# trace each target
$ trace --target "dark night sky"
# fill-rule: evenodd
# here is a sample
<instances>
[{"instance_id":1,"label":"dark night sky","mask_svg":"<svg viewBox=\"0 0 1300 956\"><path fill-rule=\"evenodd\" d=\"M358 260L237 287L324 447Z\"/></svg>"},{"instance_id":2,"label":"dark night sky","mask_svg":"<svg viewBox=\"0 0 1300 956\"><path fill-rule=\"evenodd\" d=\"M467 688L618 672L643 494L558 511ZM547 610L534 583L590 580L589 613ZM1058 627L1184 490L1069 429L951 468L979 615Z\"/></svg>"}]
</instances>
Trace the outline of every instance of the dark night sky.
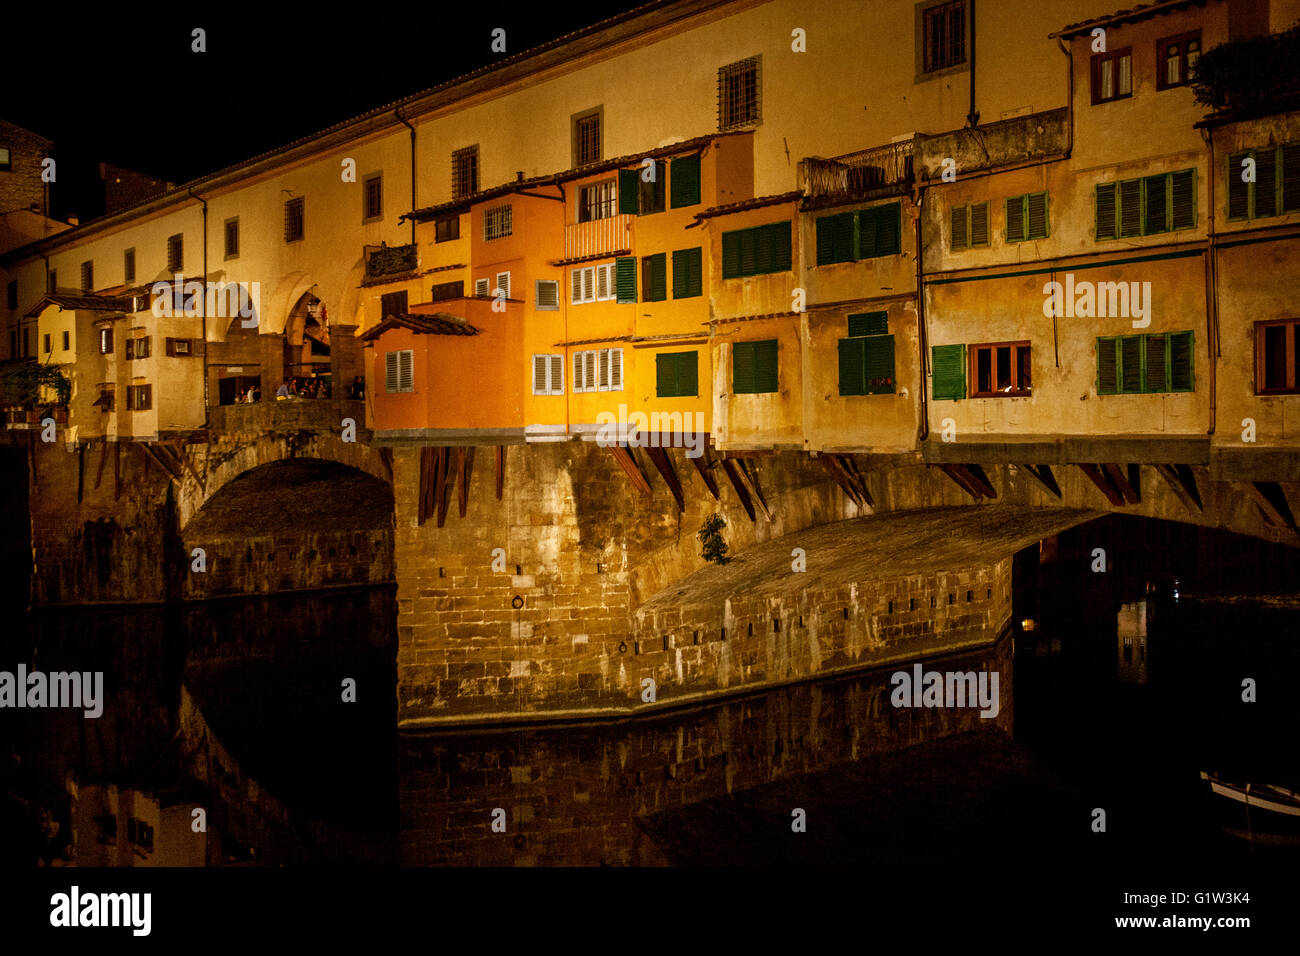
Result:
<instances>
[{"instance_id":1,"label":"dark night sky","mask_svg":"<svg viewBox=\"0 0 1300 956\"><path fill-rule=\"evenodd\" d=\"M42 3L16 5L5 12L6 75L0 90L0 117L54 140L59 179L52 194L55 216L79 215L83 222L102 212L102 192L96 165L105 160L177 183L198 177L500 59L490 48L492 28L507 30L507 54L513 54L641 4L645 0L614 0L600 5L506 5L426 3L405 8L387 4L299 4L272 12L270 2L244 13L229 6L176 8L150 13L142 6L105 7L61 13ZM207 30L207 53L191 53L191 31L196 26Z\"/></svg>"}]
</instances>

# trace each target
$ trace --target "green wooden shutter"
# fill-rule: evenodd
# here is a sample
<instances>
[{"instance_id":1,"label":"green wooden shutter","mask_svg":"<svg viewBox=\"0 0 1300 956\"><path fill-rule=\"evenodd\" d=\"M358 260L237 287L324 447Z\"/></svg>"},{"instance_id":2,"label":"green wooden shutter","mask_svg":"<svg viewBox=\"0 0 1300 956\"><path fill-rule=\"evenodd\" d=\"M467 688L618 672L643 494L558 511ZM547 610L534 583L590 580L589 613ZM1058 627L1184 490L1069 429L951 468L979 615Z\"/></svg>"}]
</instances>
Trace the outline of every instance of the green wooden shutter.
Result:
<instances>
[{"instance_id":1,"label":"green wooden shutter","mask_svg":"<svg viewBox=\"0 0 1300 956\"><path fill-rule=\"evenodd\" d=\"M772 258L770 271L788 271L792 268L791 223L787 221L771 224L764 227L769 234Z\"/></svg>"},{"instance_id":2,"label":"green wooden shutter","mask_svg":"<svg viewBox=\"0 0 1300 956\"><path fill-rule=\"evenodd\" d=\"M766 340L755 343L754 359L754 368L755 390L759 392L777 392L779 387L778 366L778 340Z\"/></svg>"},{"instance_id":3,"label":"green wooden shutter","mask_svg":"<svg viewBox=\"0 0 1300 956\"><path fill-rule=\"evenodd\" d=\"M1252 213L1253 218L1273 216L1277 214L1277 170L1276 166L1277 150L1271 146L1256 151L1256 180L1254 186L1254 207Z\"/></svg>"},{"instance_id":4,"label":"green wooden shutter","mask_svg":"<svg viewBox=\"0 0 1300 956\"><path fill-rule=\"evenodd\" d=\"M1097 391L1098 395L1112 395L1118 393L1118 338L1114 337L1099 338L1097 340L1097 358L1098 368Z\"/></svg>"},{"instance_id":5,"label":"green wooden shutter","mask_svg":"<svg viewBox=\"0 0 1300 956\"><path fill-rule=\"evenodd\" d=\"M1120 338L1120 391L1125 394L1142 392L1142 336L1126 336Z\"/></svg>"},{"instance_id":6,"label":"green wooden shutter","mask_svg":"<svg viewBox=\"0 0 1300 956\"><path fill-rule=\"evenodd\" d=\"M849 337L886 334L888 313L884 311L877 311L873 312L847 315Z\"/></svg>"},{"instance_id":7,"label":"green wooden shutter","mask_svg":"<svg viewBox=\"0 0 1300 956\"><path fill-rule=\"evenodd\" d=\"M834 217L834 231L833 262L847 262L852 261L857 257L856 248L856 219L854 213L841 213Z\"/></svg>"},{"instance_id":8,"label":"green wooden shutter","mask_svg":"<svg viewBox=\"0 0 1300 956\"><path fill-rule=\"evenodd\" d=\"M670 200L672 208L676 208L693 205L700 203L700 156L694 156L673 158L670 165Z\"/></svg>"},{"instance_id":9,"label":"green wooden shutter","mask_svg":"<svg viewBox=\"0 0 1300 956\"><path fill-rule=\"evenodd\" d=\"M973 203L970 208L970 243L971 247L982 246L987 246L989 242L988 223L988 202Z\"/></svg>"},{"instance_id":10,"label":"green wooden shutter","mask_svg":"<svg viewBox=\"0 0 1300 956\"><path fill-rule=\"evenodd\" d=\"M763 274L775 271L773 267L774 251L774 233L766 226L754 228L755 242L755 259L752 274Z\"/></svg>"},{"instance_id":11,"label":"green wooden shutter","mask_svg":"<svg viewBox=\"0 0 1300 956\"><path fill-rule=\"evenodd\" d=\"M1177 230L1195 228L1197 220L1195 203L1196 195L1196 177L1194 168L1176 172L1171 175L1171 219L1172 229Z\"/></svg>"},{"instance_id":12,"label":"green wooden shutter","mask_svg":"<svg viewBox=\"0 0 1300 956\"><path fill-rule=\"evenodd\" d=\"M699 392L698 383L698 352L694 351L678 353L677 368L677 382L679 389L679 395L693 397L698 396Z\"/></svg>"},{"instance_id":13,"label":"green wooden shutter","mask_svg":"<svg viewBox=\"0 0 1300 956\"><path fill-rule=\"evenodd\" d=\"M1142 222L1141 209L1141 179L1122 181L1119 185L1120 207L1120 226L1119 233L1121 237L1127 237L1140 235Z\"/></svg>"},{"instance_id":14,"label":"green wooden shutter","mask_svg":"<svg viewBox=\"0 0 1300 956\"><path fill-rule=\"evenodd\" d=\"M722 239L723 279L741 276L741 235L739 231L723 232Z\"/></svg>"},{"instance_id":15,"label":"green wooden shutter","mask_svg":"<svg viewBox=\"0 0 1300 956\"><path fill-rule=\"evenodd\" d=\"M1144 177L1143 183L1145 200L1144 234L1160 233L1168 231L1168 204L1167 200L1169 179L1167 174Z\"/></svg>"},{"instance_id":16,"label":"green wooden shutter","mask_svg":"<svg viewBox=\"0 0 1300 956\"><path fill-rule=\"evenodd\" d=\"M1116 183L1102 183L1096 185L1095 212L1095 236L1096 240L1113 239L1117 237L1117 229L1116 216L1117 208Z\"/></svg>"},{"instance_id":17,"label":"green wooden shutter","mask_svg":"<svg viewBox=\"0 0 1300 956\"><path fill-rule=\"evenodd\" d=\"M897 255L901 250L901 204L893 203L877 209L876 255Z\"/></svg>"},{"instance_id":18,"label":"green wooden shutter","mask_svg":"<svg viewBox=\"0 0 1300 956\"><path fill-rule=\"evenodd\" d=\"M966 398L965 367L965 346L961 344L932 346L932 399L937 400L959 400Z\"/></svg>"},{"instance_id":19,"label":"green wooden shutter","mask_svg":"<svg viewBox=\"0 0 1300 956\"><path fill-rule=\"evenodd\" d=\"M1194 391L1194 336L1192 331L1169 334L1169 345L1170 391Z\"/></svg>"},{"instance_id":20,"label":"green wooden shutter","mask_svg":"<svg viewBox=\"0 0 1300 956\"><path fill-rule=\"evenodd\" d=\"M893 394L895 390L894 371L895 356L894 351L894 335L878 335L862 339L866 349L865 368L866 388L867 394Z\"/></svg>"},{"instance_id":21,"label":"green wooden shutter","mask_svg":"<svg viewBox=\"0 0 1300 956\"><path fill-rule=\"evenodd\" d=\"M639 210L639 176L637 170L619 169L618 184L619 194L618 201L620 214L637 214Z\"/></svg>"},{"instance_id":22,"label":"green wooden shutter","mask_svg":"<svg viewBox=\"0 0 1300 956\"><path fill-rule=\"evenodd\" d=\"M1024 203L1025 197L1019 196L1006 199L1006 234L1005 239L1009 242L1025 240L1025 218Z\"/></svg>"},{"instance_id":23,"label":"green wooden shutter","mask_svg":"<svg viewBox=\"0 0 1300 956\"><path fill-rule=\"evenodd\" d=\"M1027 195L1026 204L1027 238L1032 239L1044 238L1049 235L1048 196L1046 192Z\"/></svg>"},{"instance_id":24,"label":"green wooden shutter","mask_svg":"<svg viewBox=\"0 0 1300 956\"><path fill-rule=\"evenodd\" d=\"M950 214L950 249L955 250L967 248L969 244L968 219L969 206L951 207Z\"/></svg>"},{"instance_id":25,"label":"green wooden shutter","mask_svg":"<svg viewBox=\"0 0 1300 956\"><path fill-rule=\"evenodd\" d=\"M1300 144L1290 144L1282 147L1282 212L1291 212L1300 209Z\"/></svg>"},{"instance_id":26,"label":"green wooden shutter","mask_svg":"<svg viewBox=\"0 0 1300 956\"><path fill-rule=\"evenodd\" d=\"M744 394L756 392L754 373L754 342L737 342L732 345L733 371L733 394Z\"/></svg>"},{"instance_id":27,"label":"green wooden shutter","mask_svg":"<svg viewBox=\"0 0 1300 956\"><path fill-rule=\"evenodd\" d=\"M675 358L671 353L658 353L656 357L656 397L672 397L677 395L676 369Z\"/></svg>"},{"instance_id":28,"label":"green wooden shutter","mask_svg":"<svg viewBox=\"0 0 1300 956\"><path fill-rule=\"evenodd\" d=\"M1229 155L1227 163L1227 191L1228 219L1243 219L1249 216L1250 185L1242 180L1244 160L1251 156L1249 150Z\"/></svg>"},{"instance_id":29,"label":"green wooden shutter","mask_svg":"<svg viewBox=\"0 0 1300 956\"><path fill-rule=\"evenodd\" d=\"M744 276L752 276L756 272L758 257L758 238L759 230L752 228L740 231L740 274Z\"/></svg>"},{"instance_id":30,"label":"green wooden shutter","mask_svg":"<svg viewBox=\"0 0 1300 956\"><path fill-rule=\"evenodd\" d=\"M1145 335L1144 392L1157 393L1168 391L1167 382L1167 347L1168 339L1165 333Z\"/></svg>"},{"instance_id":31,"label":"green wooden shutter","mask_svg":"<svg viewBox=\"0 0 1300 956\"><path fill-rule=\"evenodd\" d=\"M866 362L866 340L862 338L847 338L838 340L839 378L839 395L867 395L865 374Z\"/></svg>"},{"instance_id":32,"label":"green wooden shutter","mask_svg":"<svg viewBox=\"0 0 1300 956\"><path fill-rule=\"evenodd\" d=\"M838 217L817 217L816 222L816 261L818 266L827 265L837 261L834 257L835 243L835 228Z\"/></svg>"},{"instance_id":33,"label":"green wooden shutter","mask_svg":"<svg viewBox=\"0 0 1300 956\"><path fill-rule=\"evenodd\" d=\"M874 257L879 254L876 249L877 221L877 210L874 208L861 210L855 214L858 239L857 259L865 259Z\"/></svg>"},{"instance_id":34,"label":"green wooden shutter","mask_svg":"<svg viewBox=\"0 0 1300 956\"><path fill-rule=\"evenodd\" d=\"M637 261L635 257L618 257L615 264L616 282L616 300L619 304L637 302L637 286L636 279Z\"/></svg>"},{"instance_id":35,"label":"green wooden shutter","mask_svg":"<svg viewBox=\"0 0 1300 956\"><path fill-rule=\"evenodd\" d=\"M643 295L644 301L661 301L667 299L667 270L666 253L660 253L642 258L643 274Z\"/></svg>"},{"instance_id":36,"label":"green wooden shutter","mask_svg":"<svg viewBox=\"0 0 1300 956\"><path fill-rule=\"evenodd\" d=\"M674 251L672 259L672 278L673 298L683 298L702 295L702 248L691 249Z\"/></svg>"}]
</instances>

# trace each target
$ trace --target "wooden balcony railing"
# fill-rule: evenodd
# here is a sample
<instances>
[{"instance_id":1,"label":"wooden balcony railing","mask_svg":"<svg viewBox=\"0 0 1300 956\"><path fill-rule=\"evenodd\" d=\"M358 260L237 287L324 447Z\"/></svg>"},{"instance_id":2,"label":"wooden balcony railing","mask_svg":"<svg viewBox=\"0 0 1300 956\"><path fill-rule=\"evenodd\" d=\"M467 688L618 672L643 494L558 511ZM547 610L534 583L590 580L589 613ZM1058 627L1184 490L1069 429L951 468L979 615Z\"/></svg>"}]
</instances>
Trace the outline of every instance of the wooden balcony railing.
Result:
<instances>
[{"instance_id":1,"label":"wooden balcony railing","mask_svg":"<svg viewBox=\"0 0 1300 956\"><path fill-rule=\"evenodd\" d=\"M910 183L913 173L913 145L911 140L858 151L829 159L811 157L803 161L805 195L811 200L826 198L848 198L864 196L875 190Z\"/></svg>"},{"instance_id":2,"label":"wooden balcony railing","mask_svg":"<svg viewBox=\"0 0 1300 956\"><path fill-rule=\"evenodd\" d=\"M575 259L598 256L632 248L633 216L624 214L581 223L566 224L564 259Z\"/></svg>"}]
</instances>

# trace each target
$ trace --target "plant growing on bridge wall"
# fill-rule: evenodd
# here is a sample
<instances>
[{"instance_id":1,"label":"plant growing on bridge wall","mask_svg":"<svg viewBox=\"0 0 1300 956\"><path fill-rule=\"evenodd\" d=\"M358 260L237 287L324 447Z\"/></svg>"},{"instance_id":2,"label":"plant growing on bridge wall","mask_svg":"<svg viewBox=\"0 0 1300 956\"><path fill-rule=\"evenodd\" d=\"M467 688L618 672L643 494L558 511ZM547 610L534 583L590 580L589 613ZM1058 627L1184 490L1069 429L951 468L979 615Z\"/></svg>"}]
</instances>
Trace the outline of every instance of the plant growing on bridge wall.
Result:
<instances>
[{"instance_id":1,"label":"plant growing on bridge wall","mask_svg":"<svg viewBox=\"0 0 1300 956\"><path fill-rule=\"evenodd\" d=\"M715 514L707 518L699 530L698 535L703 547L702 555L706 560L720 564L726 564L730 560L726 555L728 547L721 534L721 530L726 527L726 521L720 516Z\"/></svg>"},{"instance_id":2,"label":"plant growing on bridge wall","mask_svg":"<svg viewBox=\"0 0 1300 956\"><path fill-rule=\"evenodd\" d=\"M10 364L0 370L0 401L5 404L31 406L48 403L52 400L55 404L66 405L71 394L71 383L58 366L40 364L34 361L23 361Z\"/></svg>"}]
</instances>

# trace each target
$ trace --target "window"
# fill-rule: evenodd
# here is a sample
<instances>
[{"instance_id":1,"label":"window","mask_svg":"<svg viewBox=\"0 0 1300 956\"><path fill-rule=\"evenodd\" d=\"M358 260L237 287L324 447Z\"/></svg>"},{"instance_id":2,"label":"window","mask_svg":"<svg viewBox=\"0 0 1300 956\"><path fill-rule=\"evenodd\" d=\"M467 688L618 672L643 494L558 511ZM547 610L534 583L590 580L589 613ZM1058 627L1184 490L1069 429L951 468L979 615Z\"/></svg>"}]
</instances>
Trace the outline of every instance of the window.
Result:
<instances>
[{"instance_id":1,"label":"window","mask_svg":"<svg viewBox=\"0 0 1300 956\"><path fill-rule=\"evenodd\" d=\"M92 407L100 407L103 412L110 412L114 410L115 404L115 384L107 383L100 386L100 395L98 399L92 403Z\"/></svg>"},{"instance_id":2,"label":"window","mask_svg":"<svg viewBox=\"0 0 1300 956\"><path fill-rule=\"evenodd\" d=\"M602 157L601 150L601 130L602 108L597 108L574 116L572 120L572 132L573 162L574 166L580 166L599 161Z\"/></svg>"},{"instance_id":3,"label":"window","mask_svg":"<svg viewBox=\"0 0 1300 956\"><path fill-rule=\"evenodd\" d=\"M966 32L965 19L965 0L950 0L930 7L921 11L922 72L928 73L961 65L966 62L965 47Z\"/></svg>"},{"instance_id":4,"label":"window","mask_svg":"<svg viewBox=\"0 0 1300 956\"><path fill-rule=\"evenodd\" d=\"M7 308L11 310L17 309L18 305L18 289L16 280L10 280L7 285Z\"/></svg>"},{"instance_id":5,"label":"window","mask_svg":"<svg viewBox=\"0 0 1300 956\"><path fill-rule=\"evenodd\" d=\"M487 278L480 278L475 280L474 291L475 298L490 298L490 288L491 280Z\"/></svg>"},{"instance_id":6,"label":"window","mask_svg":"<svg viewBox=\"0 0 1300 956\"><path fill-rule=\"evenodd\" d=\"M382 174L374 174L363 181L363 222L382 218Z\"/></svg>"},{"instance_id":7,"label":"window","mask_svg":"<svg viewBox=\"0 0 1300 956\"><path fill-rule=\"evenodd\" d=\"M971 397L996 397L1027 396L1031 394L1032 385L1031 376L1030 346L1028 342L971 345L968 350L970 364Z\"/></svg>"},{"instance_id":8,"label":"window","mask_svg":"<svg viewBox=\"0 0 1300 956\"><path fill-rule=\"evenodd\" d=\"M1091 60L1091 88L1093 105L1131 96L1132 91L1131 60L1131 47L1094 55Z\"/></svg>"},{"instance_id":9,"label":"window","mask_svg":"<svg viewBox=\"0 0 1300 956\"><path fill-rule=\"evenodd\" d=\"M47 333L43 335L43 351L47 354L52 351L52 338L51 334Z\"/></svg>"},{"instance_id":10,"label":"window","mask_svg":"<svg viewBox=\"0 0 1300 956\"><path fill-rule=\"evenodd\" d=\"M511 272L506 272L496 273L495 282L492 292L493 297L499 296L507 299L511 299Z\"/></svg>"},{"instance_id":11,"label":"window","mask_svg":"<svg viewBox=\"0 0 1300 956\"><path fill-rule=\"evenodd\" d=\"M617 212L617 191L616 180L609 180L581 187L579 194L578 222L586 222L613 217Z\"/></svg>"},{"instance_id":12,"label":"window","mask_svg":"<svg viewBox=\"0 0 1300 956\"><path fill-rule=\"evenodd\" d=\"M791 270L791 228L789 222L779 222L762 226L722 233L723 279Z\"/></svg>"},{"instance_id":13,"label":"window","mask_svg":"<svg viewBox=\"0 0 1300 956\"><path fill-rule=\"evenodd\" d=\"M127 410L136 411L149 410L152 406L152 385L146 384L142 385L131 385L127 387Z\"/></svg>"},{"instance_id":14,"label":"window","mask_svg":"<svg viewBox=\"0 0 1300 956\"><path fill-rule=\"evenodd\" d=\"M823 265L897 254L901 251L901 206L898 202L865 209L816 218L817 265Z\"/></svg>"},{"instance_id":15,"label":"window","mask_svg":"<svg viewBox=\"0 0 1300 956\"><path fill-rule=\"evenodd\" d=\"M101 328L99 337L100 349L100 354L112 354L114 350L113 332L112 328Z\"/></svg>"},{"instance_id":16,"label":"window","mask_svg":"<svg viewBox=\"0 0 1300 956\"><path fill-rule=\"evenodd\" d=\"M895 368L894 337L888 333L887 313L882 311L847 316L848 336L838 341L839 377L839 395L893 394L895 390Z\"/></svg>"},{"instance_id":17,"label":"window","mask_svg":"<svg viewBox=\"0 0 1300 956\"><path fill-rule=\"evenodd\" d=\"M483 215L483 236L485 241L506 237L512 235L512 206L507 204L484 210Z\"/></svg>"},{"instance_id":18,"label":"window","mask_svg":"<svg viewBox=\"0 0 1300 956\"><path fill-rule=\"evenodd\" d=\"M769 393L778 391L778 340L763 340L761 341L737 342L732 345L732 366L733 394Z\"/></svg>"},{"instance_id":19,"label":"window","mask_svg":"<svg viewBox=\"0 0 1300 956\"><path fill-rule=\"evenodd\" d=\"M435 223L435 242L439 243L459 239L459 223L460 219L458 214L437 219Z\"/></svg>"},{"instance_id":20,"label":"window","mask_svg":"<svg viewBox=\"0 0 1300 956\"><path fill-rule=\"evenodd\" d=\"M457 280L452 282L432 284L430 300L434 302L462 298L464 297L464 280Z\"/></svg>"},{"instance_id":21,"label":"window","mask_svg":"<svg viewBox=\"0 0 1300 956\"><path fill-rule=\"evenodd\" d=\"M129 337L124 340L124 355L126 360L141 359L147 358L151 355L150 341L150 337L145 337L135 338Z\"/></svg>"},{"instance_id":22,"label":"window","mask_svg":"<svg viewBox=\"0 0 1300 956\"><path fill-rule=\"evenodd\" d=\"M385 388L387 393L406 393L413 392L413 350L402 350L385 352Z\"/></svg>"},{"instance_id":23,"label":"window","mask_svg":"<svg viewBox=\"0 0 1300 956\"><path fill-rule=\"evenodd\" d=\"M406 314L408 306L408 294L406 290L381 295L381 319L386 319L390 317Z\"/></svg>"},{"instance_id":24,"label":"window","mask_svg":"<svg viewBox=\"0 0 1300 956\"><path fill-rule=\"evenodd\" d=\"M11 148L6 146L0 146L0 171L8 172L12 172L12 155Z\"/></svg>"},{"instance_id":25,"label":"window","mask_svg":"<svg viewBox=\"0 0 1300 956\"><path fill-rule=\"evenodd\" d=\"M62 331L62 347L63 351L70 351L70 333L67 331Z\"/></svg>"},{"instance_id":26,"label":"window","mask_svg":"<svg viewBox=\"0 0 1300 956\"><path fill-rule=\"evenodd\" d=\"M240 251L240 238L239 217L234 217L224 221L224 259L231 259L238 258Z\"/></svg>"},{"instance_id":27,"label":"window","mask_svg":"<svg viewBox=\"0 0 1300 956\"><path fill-rule=\"evenodd\" d=\"M985 246L989 246L988 213L988 202L982 202L953 207L950 211L950 249L957 250Z\"/></svg>"},{"instance_id":28,"label":"window","mask_svg":"<svg viewBox=\"0 0 1300 956\"><path fill-rule=\"evenodd\" d=\"M455 150L452 155L452 200L459 200L477 192L479 187L479 160L478 145Z\"/></svg>"},{"instance_id":29,"label":"window","mask_svg":"<svg viewBox=\"0 0 1300 956\"><path fill-rule=\"evenodd\" d=\"M652 169L653 177L648 182L644 175L640 175L639 192L639 214L645 215L664 211L666 195L665 182L667 174L667 164L660 165L656 162Z\"/></svg>"},{"instance_id":30,"label":"window","mask_svg":"<svg viewBox=\"0 0 1300 956\"><path fill-rule=\"evenodd\" d=\"M185 338L179 338L167 337L165 340L165 349L166 355L174 357L189 356L193 354L192 340Z\"/></svg>"},{"instance_id":31,"label":"window","mask_svg":"<svg viewBox=\"0 0 1300 956\"><path fill-rule=\"evenodd\" d=\"M661 353L656 355L656 397L698 397L698 370L699 360L697 351Z\"/></svg>"},{"instance_id":32,"label":"window","mask_svg":"<svg viewBox=\"0 0 1300 956\"><path fill-rule=\"evenodd\" d=\"M702 246L692 249L673 251L672 264L672 294L674 299L702 296Z\"/></svg>"},{"instance_id":33,"label":"window","mask_svg":"<svg viewBox=\"0 0 1300 956\"><path fill-rule=\"evenodd\" d=\"M570 270L571 303L576 304L615 299L616 290L615 263L609 263L600 265L577 268Z\"/></svg>"},{"instance_id":34,"label":"window","mask_svg":"<svg viewBox=\"0 0 1300 956\"><path fill-rule=\"evenodd\" d=\"M1194 390L1193 349L1193 331L1097 338L1097 356L1098 366L1097 395L1190 391Z\"/></svg>"},{"instance_id":35,"label":"window","mask_svg":"<svg viewBox=\"0 0 1300 956\"><path fill-rule=\"evenodd\" d=\"M131 248L124 251L124 281L129 284L135 280L135 249Z\"/></svg>"},{"instance_id":36,"label":"window","mask_svg":"<svg viewBox=\"0 0 1300 956\"><path fill-rule=\"evenodd\" d=\"M83 293L91 293L94 289L94 284L93 261L88 261L81 264L81 288Z\"/></svg>"},{"instance_id":37,"label":"window","mask_svg":"<svg viewBox=\"0 0 1300 956\"><path fill-rule=\"evenodd\" d=\"M301 240L304 236L304 197L297 197L284 202L284 242L289 243Z\"/></svg>"},{"instance_id":38,"label":"window","mask_svg":"<svg viewBox=\"0 0 1300 956\"><path fill-rule=\"evenodd\" d=\"M760 78L761 58L756 56L720 68L718 75L718 118L719 130L723 131L760 122L761 108Z\"/></svg>"},{"instance_id":39,"label":"window","mask_svg":"<svg viewBox=\"0 0 1300 956\"><path fill-rule=\"evenodd\" d=\"M623 350L619 348L582 351L573 353L573 392L619 391L623 390Z\"/></svg>"},{"instance_id":40,"label":"window","mask_svg":"<svg viewBox=\"0 0 1300 956\"><path fill-rule=\"evenodd\" d=\"M99 825L100 834L99 838L101 842L116 842L118 829L117 824L117 817L113 814L103 814L93 818Z\"/></svg>"},{"instance_id":41,"label":"window","mask_svg":"<svg viewBox=\"0 0 1300 956\"><path fill-rule=\"evenodd\" d=\"M128 823L128 838L130 842L146 850L151 850L153 846L153 828L146 823L135 818L129 818ZM141 386L146 388L149 386Z\"/></svg>"},{"instance_id":42,"label":"window","mask_svg":"<svg viewBox=\"0 0 1300 956\"><path fill-rule=\"evenodd\" d=\"M937 400L963 400L966 396L965 346L961 344L932 346L931 374L932 378L932 399Z\"/></svg>"},{"instance_id":43,"label":"window","mask_svg":"<svg viewBox=\"0 0 1300 956\"><path fill-rule=\"evenodd\" d=\"M1228 220L1263 218L1300 210L1300 142L1239 152L1228 156L1227 185ZM1254 160L1254 182L1244 182L1243 177L1249 168L1248 160Z\"/></svg>"},{"instance_id":44,"label":"window","mask_svg":"<svg viewBox=\"0 0 1300 956\"><path fill-rule=\"evenodd\" d=\"M643 301L664 301L667 297L667 260L665 252L641 258L641 278L643 293Z\"/></svg>"},{"instance_id":45,"label":"window","mask_svg":"<svg viewBox=\"0 0 1300 956\"><path fill-rule=\"evenodd\" d=\"M169 237L167 241L167 272L172 273L179 272L183 267L183 234L176 234Z\"/></svg>"},{"instance_id":46,"label":"window","mask_svg":"<svg viewBox=\"0 0 1300 956\"><path fill-rule=\"evenodd\" d=\"M1095 201L1095 238L1101 240L1159 233L1195 227L1197 219L1195 204L1195 169L1181 171L1097 185Z\"/></svg>"},{"instance_id":47,"label":"window","mask_svg":"<svg viewBox=\"0 0 1300 956\"><path fill-rule=\"evenodd\" d=\"M541 310L555 311L559 309L559 280L535 280L535 295L536 309Z\"/></svg>"},{"instance_id":48,"label":"window","mask_svg":"<svg viewBox=\"0 0 1300 956\"><path fill-rule=\"evenodd\" d=\"M635 303L637 299L636 257L620 257L615 260L614 266L615 288L615 299L618 304Z\"/></svg>"},{"instance_id":49,"label":"window","mask_svg":"<svg viewBox=\"0 0 1300 956\"><path fill-rule=\"evenodd\" d=\"M670 188L672 209L699 204L701 200L700 179L700 156L697 154L692 156L673 158L670 164Z\"/></svg>"},{"instance_id":50,"label":"window","mask_svg":"<svg viewBox=\"0 0 1300 956\"><path fill-rule=\"evenodd\" d=\"M1013 242L1044 238L1049 234L1048 213L1048 193L1042 192L1009 198L1006 201L1006 221L1005 242Z\"/></svg>"},{"instance_id":51,"label":"window","mask_svg":"<svg viewBox=\"0 0 1300 956\"><path fill-rule=\"evenodd\" d=\"M563 395L563 356L556 354L534 354L532 371L533 387L533 395Z\"/></svg>"},{"instance_id":52,"label":"window","mask_svg":"<svg viewBox=\"0 0 1300 956\"><path fill-rule=\"evenodd\" d=\"M1200 31L1160 40L1157 46L1157 89L1161 90L1190 84L1200 52Z\"/></svg>"},{"instance_id":53,"label":"window","mask_svg":"<svg viewBox=\"0 0 1300 956\"><path fill-rule=\"evenodd\" d=\"M1300 364L1300 337L1297 333L1300 328L1300 318L1256 323L1256 390L1258 394L1300 393L1300 384L1297 380L1297 368Z\"/></svg>"}]
</instances>

